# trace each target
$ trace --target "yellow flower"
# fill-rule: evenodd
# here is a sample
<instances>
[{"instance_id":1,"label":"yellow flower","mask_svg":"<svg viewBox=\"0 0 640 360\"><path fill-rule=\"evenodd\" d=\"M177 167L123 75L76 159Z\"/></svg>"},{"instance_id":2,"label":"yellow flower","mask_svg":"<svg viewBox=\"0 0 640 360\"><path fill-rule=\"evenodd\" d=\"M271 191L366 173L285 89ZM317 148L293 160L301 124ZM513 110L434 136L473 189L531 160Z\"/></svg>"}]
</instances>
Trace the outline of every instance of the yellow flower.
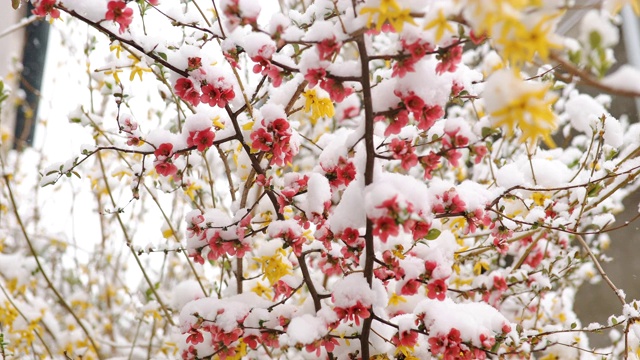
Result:
<instances>
[{"instance_id":1,"label":"yellow flower","mask_svg":"<svg viewBox=\"0 0 640 360\"><path fill-rule=\"evenodd\" d=\"M116 68L109 70L105 71L105 75L112 75L116 82L119 83L121 82L118 75L120 73L124 70L120 69L114 69Z\"/></svg>"},{"instance_id":2,"label":"yellow flower","mask_svg":"<svg viewBox=\"0 0 640 360\"><path fill-rule=\"evenodd\" d=\"M292 267L290 263L285 263L283 258L286 254L285 250L279 249L276 253L271 256L267 256L257 257L253 259L260 264L262 269L264 273L263 279L267 278L271 285L275 284L279 279L286 275L290 274Z\"/></svg>"},{"instance_id":3,"label":"yellow flower","mask_svg":"<svg viewBox=\"0 0 640 360\"><path fill-rule=\"evenodd\" d=\"M329 98L318 98L316 91L317 90L311 89L304 92L303 95L306 99L305 104L305 112L311 112L311 121L312 125L316 125L317 119L324 116L329 117L334 117L335 111L333 104Z\"/></svg>"},{"instance_id":4,"label":"yellow flower","mask_svg":"<svg viewBox=\"0 0 640 360\"><path fill-rule=\"evenodd\" d=\"M132 66L130 77L130 81L134 80L136 73L139 77L141 81L142 79L143 72L149 72L153 71L151 69L146 67L142 67L137 63Z\"/></svg>"},{"instance_id":5,"label":"yellow flower","mask_svg":"<svg viewBox=\"0 0 640 360\"><path fill-rule=\"evenodd\" d=\"M202 188L201 186L195 183L189 183L189 185L183 190L185 194L187 194L192 201L196 200L195 199L196 192Z\"/></svg>"},{"instance_id":6,"label":"yellow flower","mask_svg":"<svg viewBox=\"0 0 640 360\"><path fill-rule=\"evenodd\" d=\"M526 62L531 61L536 53L544 60L548 58L550 50L561 48L561 45L553 42L550 38L552 34L552 20L561 14L543 16L532 29L528 29L523 23L515 19L504 25L502 33L495 41L501 49L502 56L513 65L519 66Z\"/></svg>"},{"instance_id":7,"label":"yellow flower","mask_svg":"<svg viewBox=\"0 0 640 360\"><path fill-rule=\"evenodd\" d=\"M358 12L362 15L368 14L367 27L370 28L374 18L377 14L376 23L376 30L380 31L385 22L389 22L396 32L400 32L402 31L404 23L407 22L415 25L416 24L413 18L410 14L410 9L402 9L399 5L396 0L381 0L379 7L364 7Z\"/></svg>"},{"instance_id":8,"label":"yellow flower","mask_svg":"<svg viewBox=\"0 0 640 360\"><path fill-rule=\"evenodd\" d=\"M546 199L550 199L548 198L550 197L545 194L540 192L534 192L531 196L531 197L536 205L541 206L543 206Z\"/></svg>"},{"instance_id":9,"label":"yellow flower","mask_svg":"<svg viewBox=\"0 0 640 360\"><path fill-rule=\"evenodd\" d=\"M403 355L405 360L416 360L420 359L414 356L413 355L413 347L405 346L406 345L401 345L396 348L395 353L396 356L400 354L402 354Z\"/></svg>"},{"instance_id":10,"label":"yellow flower","mask_svg":"<svg viewBox=\"0 0 640 360\"><path fill-rule=\"evenodd\" d=\"M272 296L272 290L271 288L264 285L260 282L258 282L251 290L259 296L261 297L265 297L270 299Z\"/></svg>"},{"instance_id":11,"label":"yellow flower","mask_svg":"<svg viewBox=\"0 0 640 360\"><path fill-rule=\"evenodd\" d=\"M555 95L549 95L549 86L545 86L537 90L523 93L517 98L513 100L505 107L497 111L492 112L490 115L496 119L495 125L499 127L505 127L508 136L513 136L516 127L520 128L522 133L520 137L521 142L527 142L531 145L535 145L539 137L550 147L556 147L551 136L551 132L557 128L556 117L551 107L557 98Z\"/></svg>"},{"instance_id":12,"label":"yellow flower","mask_svg":"<svg viewBox=\"0 0 640 360\"><path fill-rule=\"evenodd\" d=\"M489 264L485 261L483 260L479 260L481 261L476 262L473 268L473 271L475 275L479 275L482 273L483 269L486 271L488 271L490 267L489 268Z\"/></svg>"},{"instance_id":13,"label":"yellow flower","mask_svg":"<svg viewBox=\"0 0 640 360\"><path fill-rule=\"evenodd\" d=\"M443 9L439 9L437 17L431 21L425 26L425 31L435 27L436 29L436 39L435 37L436 43L440 41L444 35L445 31L455 33L455 29L448 21L444 14Z\"/></svg>"},{"instance_id":14,"label":"yellow flower","mask_svg":"<svg viewBox=\"0 0 640 360\"><path fill-rule=\"evenodd\" d=\"M390 297L388 301L388 305L397 305L400 303L406 303L407 301L404 297L394 292Z\"/></svg>"},{"instance_id":15,"label":"yellow flower","mask_svg":"<svg viewBox=\"0 0 640 360\"><path fill-rule=\"evenodd\" d=\"M123 49L121 45L119 43L115 43L110 46L110 51L116 51L116 58L120 59L120 55Z\"/></svg>"}]
</instances>

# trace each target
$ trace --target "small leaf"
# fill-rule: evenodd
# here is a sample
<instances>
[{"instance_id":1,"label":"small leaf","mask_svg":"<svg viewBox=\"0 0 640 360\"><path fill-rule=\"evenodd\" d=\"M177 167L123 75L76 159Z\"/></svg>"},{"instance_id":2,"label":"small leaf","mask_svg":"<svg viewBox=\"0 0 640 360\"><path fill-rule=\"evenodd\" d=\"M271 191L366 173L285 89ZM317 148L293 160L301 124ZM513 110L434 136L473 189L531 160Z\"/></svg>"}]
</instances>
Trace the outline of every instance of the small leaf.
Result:
<instances>
[{"instance_id":1,"label":"small leaf","mask_svg":"<svg viewBox=\"0 0 640 360\"><path fill-rule=\"evenodd\" d=\"M20 0L12 0L12 7L15 11L16 10L20 7Z\"/></svg>"},{"instance_id":2,"label":"small leaf","mask_svg":"<svg viewBox=\"0 0 640 360\"><path fill-rule=\"evenodd\" d=\"M441 231L437 229L430 229L426 237L427 240L434 240L438 238L441 233Z\"/></svg>"},{"instance_id":3,"label":"small leaf","mask_svg":"<svg viewBox=\"0 0 640 360\"><path fill-rule=\"evenodd\" d=\"M571 329L575 329L577 327L577 323L573 322L574 323L571 323L570 327Z\"/></svg>"},{"instance_id":4,"label":"small leaf","mask_svg":"<svg viewBox=\"0 0 640 360\"><path fill-rule=\"evenodd\" d=\"M167 55L165 53L161 52L158 53L158 54L163 60L167 61Z\"/></svg>"}]
</instances>

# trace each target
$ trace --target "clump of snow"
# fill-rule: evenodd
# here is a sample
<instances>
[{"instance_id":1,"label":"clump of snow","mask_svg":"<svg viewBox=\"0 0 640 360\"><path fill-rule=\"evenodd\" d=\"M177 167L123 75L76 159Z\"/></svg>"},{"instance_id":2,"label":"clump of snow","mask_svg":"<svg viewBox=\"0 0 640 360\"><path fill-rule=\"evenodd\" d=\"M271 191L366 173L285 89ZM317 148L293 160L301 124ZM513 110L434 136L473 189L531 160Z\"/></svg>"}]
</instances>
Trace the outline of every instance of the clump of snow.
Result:
<instances>
[{"instance_id":1,"label":"clump of snow","mask_svg":"<svg viewBox=\"0 0 640 360\"><path fill-rule=\"evenodd\" d=\"M476 346L482 346L479 335L492 336L503 332L503 327L507 325L512 328L515 328L500 312L491 306L485 303L464 303L458 304L447 298L443 301L425 299L417 305L414 311L416 315L424 314L424 321L428 328L430 336L446 336L454 328L458 330L462 339L469 341Z\"/></svg>"},{"instance_id":2,"label":"clump of snow","mask_svg":"<svg viewBox=\"0 0 640 360\"><path fill-rule=\"evenodd\" d=\"M293 346L297 343L306 344L312 343L317 339L324 335L326 332L326 326L321 318L308 314L303 314L303 315L293 318L289 324L287 330L287 334Z\"/></svg>"},{"instance_id":3,"label":"clump of snow","mask_svg":"<svg viewBox=\"0 0 640 360\"><path fill-rule=\"evenodd\" d=\"M359 301L362 305L368 306L377 303L376 298L376 292L370 288L362 273L353 273L336 282L333 287L333 294L332 296L335 306L339 307L346 308L356 305Z\"/></svg>"}]
</instances>

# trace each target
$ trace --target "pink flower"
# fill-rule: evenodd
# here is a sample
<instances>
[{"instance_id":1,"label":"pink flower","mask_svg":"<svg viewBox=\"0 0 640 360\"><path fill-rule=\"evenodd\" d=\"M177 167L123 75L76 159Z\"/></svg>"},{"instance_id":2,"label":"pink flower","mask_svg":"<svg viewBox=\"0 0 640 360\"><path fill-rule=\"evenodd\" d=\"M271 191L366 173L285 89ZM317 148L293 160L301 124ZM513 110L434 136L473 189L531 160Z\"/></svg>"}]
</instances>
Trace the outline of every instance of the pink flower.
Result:
<instances>
[{"instance_id":1,"label":"pink flower","mask_svg":"<svg viewBox=\"0 0 640 360\"><path fill-rule=\"evenodd\" d=\"M200 103L200 99L201 95L199 93L195 88L191 80L186 78L181 78L177 80L177 81L174 87L177 95L182 99L194 106L196 106Z\"/></svg>"},{"instance_id":2,"label":"pink flower","mask_svg":"<svg viewBox=\"0 0 640 360\"><path fill-rule=\"evenodd\" d=\"M125 1L110 1L108 4L108 9L105 15L105 20L110 20L116 22L121 26L119 30L120 34L124 33L133 20L133 10L127 7Z\"/></svg>"}]
</instances>

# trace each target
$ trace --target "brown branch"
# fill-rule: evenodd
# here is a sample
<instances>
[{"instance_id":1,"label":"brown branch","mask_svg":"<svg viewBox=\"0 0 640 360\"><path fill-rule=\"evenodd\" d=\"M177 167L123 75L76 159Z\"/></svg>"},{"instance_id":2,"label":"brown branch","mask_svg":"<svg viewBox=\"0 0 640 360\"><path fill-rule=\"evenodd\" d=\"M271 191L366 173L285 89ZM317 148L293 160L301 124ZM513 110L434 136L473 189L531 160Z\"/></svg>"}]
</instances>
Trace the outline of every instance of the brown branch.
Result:
<instances>
[{"instance_id":1,"label":"brown branch","mask_svg":"<svg viewBox=\"0 0 640 360\"><path fill-rule=\"evenodd\" d=\"M365 115L365 132L364 137L366 152L366 159L364 179L364 186L370 185L373 181L375 156L376 156L373 137L374 123L374 116L373 112L371 86L369 75L369 60L367 52L364 34L361 34L356 40L359 53L361 66L360 81L362 85L363 102ZM364 237L365 241L365 255L364 276L371 288L373 279L373 271L375 255L374 247L373 224L371 220L367 217L366 224L366 229ZM364 319L360 340L362 357L364 359L370 359L369 338L373 317L373 309L369 318Z\"/></svg>"},{"instance_id":2,"label":"brown branch","mask_svg":"<svg viewBox=\"0 0 640 360\"><path fill-rule=\"evenodd\" d=\"M575 76L579 78L579 82L583 84L603 91L610 94L629 97L640 97L640 92L632 90L622 89L607 85L603 83L593 76L589 74L563 58L557 54L552 52L549 57L560 64L564 70L572 76Z\"/></svg>"}]
</instances>

